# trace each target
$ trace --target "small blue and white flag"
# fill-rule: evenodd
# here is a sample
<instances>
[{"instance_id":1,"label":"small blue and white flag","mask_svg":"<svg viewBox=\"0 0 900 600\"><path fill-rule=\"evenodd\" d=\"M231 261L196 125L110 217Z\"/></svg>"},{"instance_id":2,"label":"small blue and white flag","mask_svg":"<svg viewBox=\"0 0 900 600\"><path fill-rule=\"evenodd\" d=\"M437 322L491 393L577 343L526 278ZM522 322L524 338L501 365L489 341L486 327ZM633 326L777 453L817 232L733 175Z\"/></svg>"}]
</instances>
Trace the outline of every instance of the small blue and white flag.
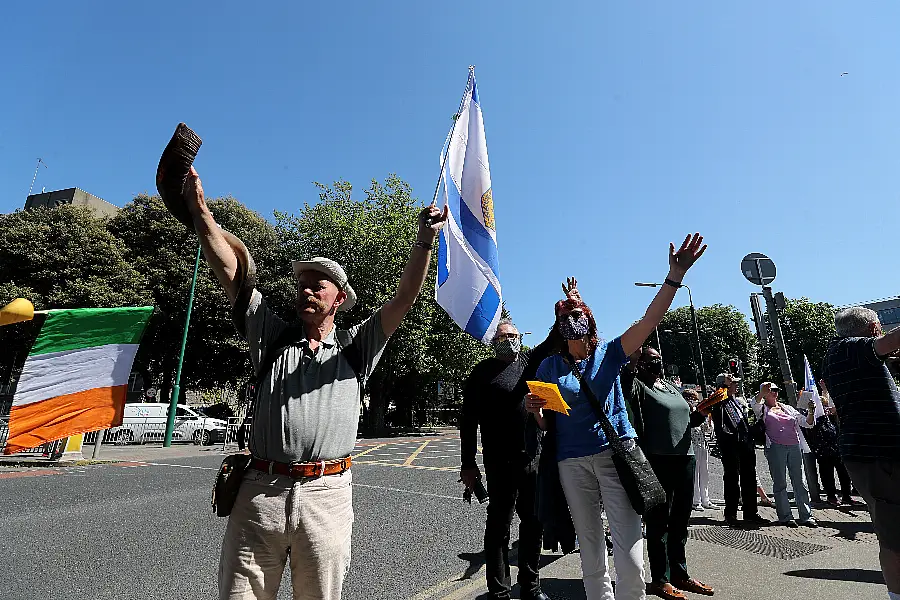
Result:
<instances>
[{"instance_id":1,"label":"small blue and white flag","mask_svg":"<svg viewBox=\"0 0 900 600\"><path fill-rule=\"evenodd\" d=\"M824 408L807 357L804 354L805 372L805 379L803 391L810 392L815 405L814 419L818 420L819 416L824 416Z\"/></svg>"},{"instance_id":2,"label":"small blue and white flag","mask_svg":"<svg viewBox=\"0 0 900 600\"><path fill-rule=\"evenodd\" d=\"M443 168L439 185L445 206L449 206L449 220L440 232L436 300L459 326L476 339L488 344L493 337L501 315L502 297L499 276L499 264L488 157L481 109L474 74L471 68L466 90L457 118L441 156Z\"/></svg>"}]
</instances>

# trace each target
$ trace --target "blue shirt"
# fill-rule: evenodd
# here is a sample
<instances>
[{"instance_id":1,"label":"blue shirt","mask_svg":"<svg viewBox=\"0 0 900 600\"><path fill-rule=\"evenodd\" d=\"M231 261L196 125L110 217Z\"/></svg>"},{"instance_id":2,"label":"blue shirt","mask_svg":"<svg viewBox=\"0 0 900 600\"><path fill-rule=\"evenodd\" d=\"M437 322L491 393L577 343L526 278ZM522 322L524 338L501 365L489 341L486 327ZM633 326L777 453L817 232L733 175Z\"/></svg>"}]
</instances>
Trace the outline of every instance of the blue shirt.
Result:
<instances>
[{"instance_id":1,"label":"blue shirt","mask_svg":"<svg viewBox=\"0 0 900 600\"><path fill-rule=\"evenodd\" d=\"M589 400L581 392L578 380L561 355L553 355L544 360L538 369L536 376L539 381L557 384L564 399L571 409L569 415L555 414L557 449L557 461L599 454L610 446L600 426ZM613 427L622 439L635 439L636 434L629 420L619 378L620 368L628 362L619 337L607 343L601 343L590 357L577 365L597 399L605 405L605 412Z\"/></svg>"}]
</instances>

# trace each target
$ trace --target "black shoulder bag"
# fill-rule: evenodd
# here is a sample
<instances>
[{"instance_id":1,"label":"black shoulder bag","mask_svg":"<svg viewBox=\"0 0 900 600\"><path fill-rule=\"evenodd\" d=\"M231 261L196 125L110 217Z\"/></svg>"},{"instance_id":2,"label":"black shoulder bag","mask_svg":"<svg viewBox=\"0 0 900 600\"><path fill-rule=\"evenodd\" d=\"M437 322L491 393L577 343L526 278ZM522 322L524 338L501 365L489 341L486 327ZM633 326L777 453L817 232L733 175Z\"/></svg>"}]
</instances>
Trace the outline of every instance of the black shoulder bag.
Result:
<instances>
[{"instance_id":1,"label":"black shoulder bag","mask_svg":"<svg viewBox=\"0 0 900 600\"><path fill-rule=\"evenodd\" d=\"M646 515L652 508L666 503L666 494L645 455L635 440L633 445L626 444L615 430L600 403L572 359L566 355L565 360L572 370L579 382L581 391L589 401L599 421L600 426L609 443L613 453L612 459L622 485L635 511L641 515Z\"/></svg>"}]
</instances>

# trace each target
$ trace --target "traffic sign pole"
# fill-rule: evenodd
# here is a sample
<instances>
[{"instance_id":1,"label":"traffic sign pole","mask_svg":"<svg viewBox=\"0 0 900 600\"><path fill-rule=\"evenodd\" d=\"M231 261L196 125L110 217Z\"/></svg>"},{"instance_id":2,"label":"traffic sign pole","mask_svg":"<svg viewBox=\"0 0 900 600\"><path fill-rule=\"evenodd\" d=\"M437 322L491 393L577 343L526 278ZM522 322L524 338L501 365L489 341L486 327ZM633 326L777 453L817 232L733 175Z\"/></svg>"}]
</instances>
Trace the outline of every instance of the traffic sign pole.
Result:
<instances>
[{"instance_id":1,"label":"traffic sign pole","mask_svg":"<svg viewBox=\"0 0 900 600\"><path fill-rule=\"evenodd\" d=\"M788 403L795 406L797 401L797 394L794 382L778 317L772 290L770 286L763 286L763 294L765 298L774 340L786 391Z\"/></svg>"},{"instance_id":2,"label":"traffic sign pole","mask_svg":"<svg viewBox=\"0 0 900 600\"><path fill-rule=\"evenodd\" d=\"M755 285L761 286L766 303L770 323L786 391L788 404L796 405L797 399L797 392L788 360L787 353L777 313L776 303L770 285L776 277L776 267L774 262L764 254L758 253L750 253L741 260L741 270L746 279ZM764 336L765 326L764 322L758 322L757 326L761 341L765 342Z\"/></svg>"}]
</instances>

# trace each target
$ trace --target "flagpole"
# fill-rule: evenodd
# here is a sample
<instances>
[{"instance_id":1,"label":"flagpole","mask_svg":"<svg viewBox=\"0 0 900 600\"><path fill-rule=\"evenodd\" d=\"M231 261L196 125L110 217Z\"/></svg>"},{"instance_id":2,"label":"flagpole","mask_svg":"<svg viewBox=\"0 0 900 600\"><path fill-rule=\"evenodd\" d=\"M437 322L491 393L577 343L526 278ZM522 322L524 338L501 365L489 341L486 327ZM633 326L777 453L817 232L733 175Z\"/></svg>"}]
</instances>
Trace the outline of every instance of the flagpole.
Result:
<instances>
[{"instance_id":1,"label":"flagpole","mask_svg":"<svg viewBox=\"0 0 900 600\"><path fill-rule=\"evenodd\" d=\"M191 284L187 309L182 342L177 367L174 385L172 391L165 434L164 447L170 447L172 442L176 410L180 393L180 381L193 303L195 290L201 255L201 244L198 245L193 275Z\"/></svg>"},{"instance_id":2,"label":"flagpole","mask_svg":"<svg viewBox=\"0 0 900 600\"><path fill-rule=\"evenodd\" d=\"M469 84L474 78L474 66L469 66L469 75L467 81L466 87L462 96L458 109L453 118L453 123L445 139L445 146L448 150L443 153L441 168L432 199L431 206L435 206L449 152L449 147L456 124L465 103L466 98L469 93Z\"/></svg>"}]
</instances>

